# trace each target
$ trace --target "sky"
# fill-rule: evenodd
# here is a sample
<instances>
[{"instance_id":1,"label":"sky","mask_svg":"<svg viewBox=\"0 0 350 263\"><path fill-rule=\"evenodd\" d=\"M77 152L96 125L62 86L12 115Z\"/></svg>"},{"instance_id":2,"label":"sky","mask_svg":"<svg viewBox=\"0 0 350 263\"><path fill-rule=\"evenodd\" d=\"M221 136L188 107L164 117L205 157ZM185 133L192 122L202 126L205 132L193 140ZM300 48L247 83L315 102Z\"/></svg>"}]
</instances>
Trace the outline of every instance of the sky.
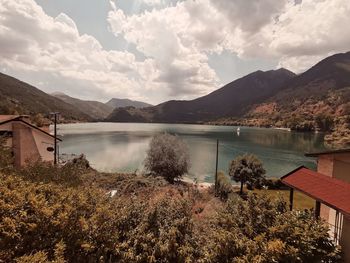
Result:
<instances>
[{"instance_id":1,"label":"sky","mask_svg":"<svg viewBox=\"0 0 350 263\"><path fill-rule=\"evenodd\" d=\"M31 84L49 93L60 91L74 97L105 102L112 98L127 98L155 104L174 99L192 99L209 93L234 80L257 70L269 70L284 67L296 73L301 73L322 59L330 55L350 50L350 0L130 0L0 0L0 72L13 76Z\"/></svg>"}]
</instances>

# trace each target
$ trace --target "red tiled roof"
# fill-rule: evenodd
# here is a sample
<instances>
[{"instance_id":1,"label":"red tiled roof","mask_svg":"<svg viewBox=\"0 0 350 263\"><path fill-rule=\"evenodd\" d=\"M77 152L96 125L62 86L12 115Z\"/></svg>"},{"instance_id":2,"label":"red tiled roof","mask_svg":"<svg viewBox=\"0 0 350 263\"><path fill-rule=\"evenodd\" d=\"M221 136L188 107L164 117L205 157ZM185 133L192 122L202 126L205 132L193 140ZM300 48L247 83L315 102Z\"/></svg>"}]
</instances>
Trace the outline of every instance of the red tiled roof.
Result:
<instances>
[{"instance_id":1,"label":"red tiled roof","mask_svg":"<svg viewBox=\"0 0 350 263\"><path fill-rule=\"evenodd\" d=\"M327 176L311 170L304 167L300 167L281 178L282 182L287 185L299 191L300 191L314 199L319 201L330 207L350 216L350 183L334 178Z\"/></svg>"}]
</instances>

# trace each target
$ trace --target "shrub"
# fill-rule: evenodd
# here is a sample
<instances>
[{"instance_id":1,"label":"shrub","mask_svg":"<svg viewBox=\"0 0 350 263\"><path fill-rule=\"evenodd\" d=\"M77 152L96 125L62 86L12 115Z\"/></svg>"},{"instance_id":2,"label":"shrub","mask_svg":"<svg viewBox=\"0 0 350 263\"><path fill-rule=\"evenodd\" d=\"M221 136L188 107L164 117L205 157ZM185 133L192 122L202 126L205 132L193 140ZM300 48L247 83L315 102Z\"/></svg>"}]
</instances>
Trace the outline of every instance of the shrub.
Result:
<instances>
[{"instance_id":1,"label":"shrub","mask_svg":"<svg viewBox=\"0 0 350 263\"><path fill-rule=\"evenodd\" d=\"M216 192L219 197L223 200L227 200L228 197L231 192L232 194L232 186L230 180L224 173L225 172L219 171L217 177L217 190Z\"/></svg>"},{"instance_id":2,"label":"shrub","mask_svg":"<svg viewBox=\"0 0 350 263\"><path fill-rule=\"evenodd\" d=\"M30 182L21 177L0 174L0 259L6 262L166 262L339 262L339 249L330 241L327 226L321 221L314 220L310 212L287 211L286 204L282 199L276 202L263 196L249 195L246 201L233 194L223 208L217 210L204 220L193 214L194 203L188 194L174 194L176 188L167 186L151 198L118 194L111 198L101 189L78 187L67 187L59 184Z\"/></svg>"},{"instance_id":3,"label":"shrub","mask_svg":"<svg viewBox=\"0 0 350 263\"><path fill-rule=\"evenodd\" d=\"M190 165L189 160L189 154L188 149L186 145L179 137L165 133L157 135L152 138L145 162L145 167L151 174L164 177L168 182L173 183L175 179L180 178L183 174L187 173Z\"/></svg>"},{"instance_id":4,"label":"shrub","mask_svg":"<svg viewBox=\"0 0 350 263\"><path fill-rule=\"evenodd\" d=\"M289 187L282 183L281 179L277 178L268 178L270 179L266 179L263 181L263 185L267 187L268 189L273 190L288 190L289 188Z\"/></svg>"},{"instance_id":5,"label":"shrub","mask_svg":"<svg viewBox=\"0 0 350 263\"><path fill-rule=\"evenodd\" d=\"M0 210L0 258L6 262L10 262L16 259L20 262L44 262L64 257L68 262L150 262L158 261L167 262L178 262L193 261L197 254L198 249L193 230L193 224L191 216L191 202L184 198L180 197L175 198L169 195L160 196L153 201L139 197L121 196L117 195L111 199L105 192L94 188L88 189L82 187L70 188L56 184L38 183L29 182L18 176L6 176L0 174L0 191L1 195Z\"/></svg>"},{"instance_id":6,"label":"shrub","mask_svg":"<svg viewBox=\"0 0 350 263\"><path fill-rule=\"evenodd\" d=\"M315 262L340 262L340 250L329 240L328 227L321 221L315 220L312 213L307 211L301 212L295 211L291 212L287 211L285 202L281 200L274 202L268 198L254 195L249 195L247 200L245 201L238 197L229 200L226 205L211 222L212 229L206 233L207 237L207 243L205 244L206 258L206 262Z\"/></svg>"},{"instance_id":7,"label":"shrub","mask_svg":"<svg viewBox=\"0 0 350 263\"><path fill-rule=\"evenodd\" d=\"M62 168L54 167L44 163L34 165L26 171L19 171L17 176L15 170L5 174L0 171L0 262L32 262L58 263L69 262L303 262L336 262L340 261L339 250L329 239L328 228L322 221L313 220L312 213L306 212L288 211L284 200L272 201L264 196L248 195L246 202L236 194L230 195L228 202L222 203L218 199L206 200L208 196L184 184L172 186L157 178L131 175L115 175L117 193L111 198L105 189L99 188L90 181L87 185L68 180L75 176L80 181L88 177L85 161L78 161ZM220 172L219 177L220 190L225 198L229 188L227 178ZM92 171L93 181L98 182L99 173ZM110 181L104 178L101 185L105 188Z\"/></svg>"},{"instance_id":8,"label":"shrub","mask_svg":"<svg viewBox=\"0 0 350 263\"><path fill-rule=\"evenodd\" d=\"M82 182L81 178L81 174L87 170L78 164L69 162L65 165L61 167L60 166L56 166L50 162L44 162L40 161L27 163L27 165L16 172L21 176L25 178L34 182L53 183L60 184L68 186L79 186Z\"/></svg>"},{"instance_id":9,"label":"shrub","mask_svg":"<svg viewBox=\"0 0 350 263\"><path fill-rule=\"evenodd\" d=\"M6 138L2 137L0 137L0 172L11 172L13 169L13 157L12 152L10 148L6 147Z\"/></svg>"}]
</instances>

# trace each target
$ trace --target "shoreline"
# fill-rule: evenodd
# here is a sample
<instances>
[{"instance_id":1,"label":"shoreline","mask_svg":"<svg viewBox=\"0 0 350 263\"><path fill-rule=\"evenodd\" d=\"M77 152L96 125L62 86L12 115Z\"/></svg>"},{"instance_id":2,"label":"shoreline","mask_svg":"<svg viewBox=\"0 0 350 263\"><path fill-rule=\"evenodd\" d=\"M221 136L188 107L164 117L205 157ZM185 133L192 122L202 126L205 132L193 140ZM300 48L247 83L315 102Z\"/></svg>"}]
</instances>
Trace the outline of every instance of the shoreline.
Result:
<instances>
[{"instance_id":1,"label":"shoreline","mask_svg":"<svg viewBox=\"0 0 350 263\"><path fill-rule=\"evenodd\" d=\"M60 123L57 125L76 124L95 124L99 123L110 124L152 124L161 125L165 124L172 125L191 125L208 126L215 127L219 126L226 127L232 127L237 128L235 127L246 128L251 128L268 129L286 131L290 132L307 133L313 133L317 134L322 133L324 133L316 130L314 131L300 131L292 130L291 128L283 127L277 127L275 126L269 127L254 125L246 125L230 124L226 124L204 123L192 123L170 122L115 122L99 120L100 121L80 122L70 122ZM50 128L52 125L51 123Z\"/></svg>"}]
</instances>

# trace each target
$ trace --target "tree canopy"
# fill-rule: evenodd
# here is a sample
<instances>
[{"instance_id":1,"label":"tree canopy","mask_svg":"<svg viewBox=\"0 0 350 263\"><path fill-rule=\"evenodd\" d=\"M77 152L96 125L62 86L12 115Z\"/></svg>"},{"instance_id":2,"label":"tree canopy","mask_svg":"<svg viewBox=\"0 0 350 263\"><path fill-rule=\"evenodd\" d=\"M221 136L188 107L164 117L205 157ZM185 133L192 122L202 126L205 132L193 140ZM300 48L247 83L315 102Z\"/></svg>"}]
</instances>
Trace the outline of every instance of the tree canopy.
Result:
<instances>
[{"instance_id":1,"label":"tree canopy","mask_svg":"<svg viewBox=\"0 0 350 263\"><path fill-rule=\"evenodd\" d=\"M169 133L162 133L164 134L159 134L153 137L150 144L145 161L145 167L151 174L164 177L167 181L173 183L176 178L180 178L184 174L188 172L190 164L189 152L186 144L177 136L168 134Z\"/></svg>"},{"instance_id":2,"label":"tree canopy","mask_svg":"<svg viewBox=\"0 0 350 263\"><path fill-rule=\"evenodd\" d=\"M232 161L229 168L229 174L232 179L237 182L241 182L241 187L240 192L242 195L243 191L243 185L246 184L253 186L261 181L264 177L265 173L265 169L263 168L263 164L255 155L249 154L245 154L240 156L239 156Z\"/></svg>"}]
</instances>

